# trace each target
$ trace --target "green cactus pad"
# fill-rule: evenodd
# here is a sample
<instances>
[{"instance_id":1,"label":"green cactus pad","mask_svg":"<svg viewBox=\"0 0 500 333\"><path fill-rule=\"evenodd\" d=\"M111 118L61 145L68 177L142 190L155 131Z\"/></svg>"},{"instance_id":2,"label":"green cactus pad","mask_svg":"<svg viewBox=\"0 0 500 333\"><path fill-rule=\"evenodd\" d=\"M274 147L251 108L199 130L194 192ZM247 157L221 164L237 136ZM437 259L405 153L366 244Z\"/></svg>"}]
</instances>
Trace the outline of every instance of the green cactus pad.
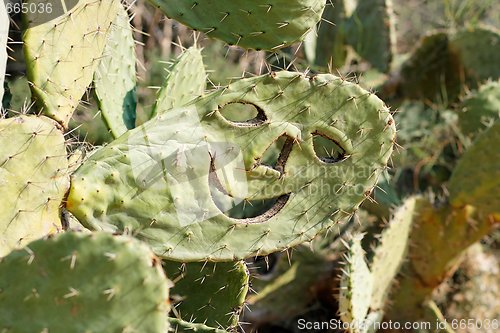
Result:
<instances>
[{"instance_id":1,"label":"green cactus pad","mask_svg":"<svg viewBox=\"0 0 500 333\"><path fill-rule=\"evenodd\" d=\"M466 205L470 205L478 209L481 215L492 217L496 221L500 221L500 198L497 194L500 186L500 151L497 147L500 140L500 121L496 121L489 129L483 132L461 158L453 172L449 182L450 201L452 206L457 207L462 207Z\"/></svg>"},{"instance_id":2,"label":"green cactus pad","mask_svg":"<svg viewBox=\"0 0 500 333\"><path fill-rule=\"evenodd\" d=\"M169 332L180 333L197 333L195 332L204 333L228 333L227 331L207 326L208 325L187 322L179 319L173 318L168 318L171 327Z\"/></svg>"},{"instance_id":3,"label":"green cactus pad","mask_svg":"<svg viewBox=\"0 0 500 333\"><path fill-rule=\"evenodd\" d=\"M368 61L374 67L383 72L387 72L390 68L396 44L395 21L395 16L392 6L392 0L358 0L356 9L346 24L346 34L349 43L360 56Z\"/></svg>"},{"instance_id":4,"label":"green cactus pad","mask_svg":"<svg viewBox=\"0 0 500 333\"><path fill-rule=\"evenodd\" d=\"M157 114L161 114L175 107L179 107L183 106L204 93L206 85L207 76L204 65L201 50L194 46L184 51L170 68L169 73L160 91L155 105L153 111L153 115Z\"/></svg>"},{"instance_id":5,"label":"green cactus pad","mask_svg":"<svg viewBox=\"0 0 500 333\"><path fill-rule=\"evenodd\" d=\"M374 251L374 256L370 267L376 287L373 288L370 308L376 311L383 310L387 302L391 286L400 268L403 261L406 257L409 240L409 235L413 225L412 225L416 199L412 198L405 201L404 205L397 210L392 220L382 233L380 238L380 242Z\"/></svg>"},{"instance_id":6,"label":"green cactus pad","mask_svg":"<svg viewBox=\"0 0 500 333\"><path fill-rule=\"evenodd\" d=\"M68 161L66 156L65 141L63 134L57 127L55 122L45 117L27 116L18 117L0 120L0 198L0 257L6 254L12 249L26 244L51 232L62 228L59 216L59 208L69 186Z\"/></svg>"},{"instance_id":7,"label":"green cactus pad","mask_svg":"<svg viewBox=\"0 0 500 333\"><path fill-rule=\"evenodd\" d=\"M492 27L482 28L484 27L478 27L470 30L462 30L455 34L451 40L450 47L454 52L460 55L460 60L467 76L471 80L475 83L491 79L496 80L500 78L500 66L497 65L500 63L500 30Z\"/></svg>"},{"instance_id":8,"label":"green cactus pad","mask_svg":"<svg viewBox=\"0 0 500 333\"><path fill-rule=\"evenodd\" d=\"M468 96L462 102L459 108L459 124L460 128L465 135L473 137L478 133L482 131L492 124L498 119L500 118L500 81L494 81L482 85L479 89Z\"/></svg>"},{"instance_id":9,"label":"green cactus pad","mask_svg":"<svg viewBox=\"0 0 500 333\"><path fill-rule=\"evenodd\" d=\"M200 323L213 327L227 329L236 327L247 294L249 283L249 275L245 263L241 261L234 263L196 263L182 264L165 260L163 266L167 276L174 281L175 285L171 291L172 305L180 318L186 321Z\"/></svg>"},{"instance_id":10,"label":"green cactus pad","mask_svg":"<svg viewBox=\"0 0 500 333\"><path fill-rule=\"evenodd\" d=\"M331 5L327 4L323 13L323 19L317 27L309 32L305 40L305 48L306 55L309 61L314 64L325 67L331 65L335 68L341 68L345 63L347 58L348 52L346 45L346 36L345 25L346 15L345 0L332 0Z\"/></svg>"},{"instance_id":11,"label":"green cactus pad","mask_svg":"<svg viewBox=\"0 0 500 333\"><path fill-rule=\"evenodd\" d=\"M53 20L42 24L38 22L40 13L29 12L24 18L28 27L23 36L25 57L27 69L27 77L31 81L33 94L43 108L43 112L66 127L73 113L91 82L106 44L107 35L121 5L118 0L79 0L78 4L65 14Z\"/></svg>"},{"instance_id":12,"label":"green cactus pad","mask_svg":"<svg viewBox=\"0 0 500 333\"><path fill-rule=\"evenodd\" d=\"M99 106L107 125L114 137L118 137L128 130L135 127L137 98L136 91L136 67L135 44L132 28L129 22L129 17L126 9L121 6L110 30L104 52L94 76L94 80L95 92Z\"/></svg>"},{"instance_id":13,"label":"green cactus pad","mask_svg":"<svg viewBox=\"0 0 500 333\"><path fill-rule=\"evenodd\" d=\"M450 50L449 41L449 35L445 32L433 32L423 37L418 44L409 59L404 62L401 69L401 77L402 81L400 89L404 96L413 99L428 99L434 101L452 100L460 94L463 81L461 74L462 69L458 54Z\"/></svg>"},{"instance_id":14,"label":"green cactus pad","mask_svg":"<svg viewBox=\"0 0 500 333\"><path fill-rule=\"evenodd\" d=\"M115 236L105 233L82 233L66 232L49 239L33 241L26 248L14 251L0 261L0 329L5 332L49 332L53 333L80 332L167 332L168 326L166 314L169 310L168 289L171 284L162 271L159 260L146 245L130 237Z\"/></svg>"},{"instance_id":15,"label":"green cactus pad","mask_svg":"<svg viewBox=\"0 0 500 333\"><path fill-rule=\"evenodd\" d=\"M4 4L0 2L0 109L2 106L2 101L4 93L4 81L6 69L6 65L8 57L7 52L7 46L9 29L9 25L10 21Z\"/></svg>"},{"instance_id":16,"label":"green cactus pad","mask_svg":"<svg viewBox=\"0 0 500 333\"><path fill-rule=\"evenodd\" d=\"M394 121L384 103L375 96L356 85L331 75L307 77L300 73L280 72L237 81L198 100L189 106L167 112L134 129L92 155L74 174L67 207L87 228L115 232L129 231L149 243L157 254L178 261L226 261L275 252L306 241L351 213L371 191L391 155L395 132ZM236 219L224 214L238 203L262 200L273 203L269 209L254 217ZM261 162L268 148L281 138L283 145L273 164L266 165ZM224 117L225 113L239 107L244 121L233 121Z\"/></svg>"},{"instance_id":17,"label":"green cactus pad","mask_svg":"<svg viewBox=\"0 0 500 333\"><path fill-rule=\"evenodd\" d=\"M358 235L353 238L349 245L348 253L345 259L346 263L344 267L340 282L339 301L339 308L340 318L346 323L359 323L363 322L367 315L370 307L371 296L373 292L373 288L379 287L374 284L374 279L365 261L364 251L361 245L362 235Z\"/></svg>"},{"instance_id":18,"label":"green cactus pad","mask_svg":"<svg viewBox=\"0 0 500 333\"><path fill-rule=\"evenodd\" d=\"M213 0L196 1L192 0L149 0L165 12L167 16L204 33L211 37L220 39L229 44L246 48L272 50L285 47L303 39L307 32L320 21L325 4L325 0L256 0L252 1L242 0L221 1Z\"/></svg>"}]
</instances>

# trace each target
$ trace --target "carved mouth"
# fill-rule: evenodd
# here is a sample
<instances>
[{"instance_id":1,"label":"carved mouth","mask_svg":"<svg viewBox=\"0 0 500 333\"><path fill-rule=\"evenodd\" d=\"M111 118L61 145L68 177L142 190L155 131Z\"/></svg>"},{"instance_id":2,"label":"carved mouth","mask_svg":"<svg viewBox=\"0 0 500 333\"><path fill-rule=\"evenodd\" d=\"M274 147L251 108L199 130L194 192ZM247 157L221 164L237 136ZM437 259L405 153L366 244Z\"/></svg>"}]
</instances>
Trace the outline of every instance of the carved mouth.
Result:
<instances>
[{"instance_id":1,"label":"carved mouth","mask_svg":"<svg viewBox=\"0 0 500 333\"><path fill-rule=\"evenodd\" d=\"M208 180L213 201L219 209L221 213L240 223L262 223L267 221L280 212L286 204L290 197L290 193L288 193L262 200L252 200L245 198L238 199L239 203L228 210L221 207L215 197L225 196L229 198L235 199L235 195L230 194L225 188L219 178L215 165L215 156L210 156L211 160ZM293 147L294 140L287 136L282 136L285 140L278 157L272 165L261 164L260 159L254 167L261 166L261 165L279 172L280 177L284 174L286 164Z\"/></svg>"}]
</instances>

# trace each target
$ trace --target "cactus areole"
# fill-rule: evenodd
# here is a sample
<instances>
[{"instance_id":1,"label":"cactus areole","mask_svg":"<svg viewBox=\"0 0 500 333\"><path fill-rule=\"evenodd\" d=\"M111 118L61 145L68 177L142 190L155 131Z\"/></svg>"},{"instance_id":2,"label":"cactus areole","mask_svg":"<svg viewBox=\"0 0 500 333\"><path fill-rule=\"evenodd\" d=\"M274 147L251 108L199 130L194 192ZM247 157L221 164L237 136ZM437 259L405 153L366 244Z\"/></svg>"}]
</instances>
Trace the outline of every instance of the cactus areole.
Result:
<instances>
[{"instance_id":1,"label":"cactus areole","mask_svg":"<svg viewBox=\"0 0 500 333\"><path fill-rule=\"evenodd\" d=\"M330 227L352 212L372 190L391 153L395 134L394 122L384 103L375 96L356 85L331 75L306 76L300 73L281 72L237 81L227 87L200 98L188 106L169 111L130 131L91 156L74 174L68 200L68 209L88 228L113 232L130 232L150 244L159 256L183 261L226 261L279 251L311 239L319 232ZM269 208L249 218L234 219L228 212L236 205L263 201L269 202Z\"/></svg>"}]
</instances>

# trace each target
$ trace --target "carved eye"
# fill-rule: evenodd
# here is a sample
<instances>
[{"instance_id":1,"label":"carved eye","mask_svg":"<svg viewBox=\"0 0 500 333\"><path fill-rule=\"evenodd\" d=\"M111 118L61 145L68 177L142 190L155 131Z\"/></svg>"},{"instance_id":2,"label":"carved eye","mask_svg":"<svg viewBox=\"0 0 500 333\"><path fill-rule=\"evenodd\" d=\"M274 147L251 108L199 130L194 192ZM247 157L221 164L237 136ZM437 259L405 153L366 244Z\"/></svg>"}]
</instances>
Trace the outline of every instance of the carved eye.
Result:
<instances>
[{"instance_id":1,"label":"carved eye","mask_svg":"<svg viewBox=\"0 0 500 333\"><path fill-rule=\"evenodd\" d=\"M256 127L262 125L267 119L264 111L257 106L253 104L240 102L233 102L225 105L219 108L220 114L229 122L235 126L242 127Z\"/></svg>"},{"instance_id":2,"label":"carved eye","mask_svg":"<svg viewBox=\"0 0 500 333\"><path fill-rule=\"evenodd\" d=\"M328 164L336 163L345 159L346 155L345 151L336 141L321 133L315 132L313 135L313 144L315 153L318 159L325 163L330 163Z\"/></svg>"}]
</instances>

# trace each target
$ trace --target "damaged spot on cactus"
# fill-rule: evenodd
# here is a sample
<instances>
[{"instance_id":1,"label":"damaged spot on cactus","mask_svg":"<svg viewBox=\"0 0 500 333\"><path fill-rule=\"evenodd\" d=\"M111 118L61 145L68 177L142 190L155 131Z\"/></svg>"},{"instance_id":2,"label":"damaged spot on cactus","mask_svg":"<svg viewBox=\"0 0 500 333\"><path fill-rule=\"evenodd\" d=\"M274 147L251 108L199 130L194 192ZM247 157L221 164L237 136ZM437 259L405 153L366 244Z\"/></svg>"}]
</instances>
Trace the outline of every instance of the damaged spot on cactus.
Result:
<instances>
[{"instance_id":1,"label":"damaged spot on cactus","mask_svg":"<svg viewBox=\"0 0 500 333\"><path fill-rule=\"evenodd\" d=\"M314 132L313 135L313 140L314 150L317 156L322 162L327 163L336 163L341 161L346 158L346 154L344 149L335 140L330 138L326 135L318 132Z\"/></svg>"},{"instance_id":2,"label":"damaged spot on cactus","mask_svg":"<svg viewBox=\"0 0 500 333\"><path fill-rule=\"evenodd\" d=\"M231 102L219 108L219 111L223 118L224 118L231 124L235 126L242 127L254 127L263 125L266 122L267 118L263 110L257 106L250 103L236 102Z\"/></svg>"}]
</instances>

